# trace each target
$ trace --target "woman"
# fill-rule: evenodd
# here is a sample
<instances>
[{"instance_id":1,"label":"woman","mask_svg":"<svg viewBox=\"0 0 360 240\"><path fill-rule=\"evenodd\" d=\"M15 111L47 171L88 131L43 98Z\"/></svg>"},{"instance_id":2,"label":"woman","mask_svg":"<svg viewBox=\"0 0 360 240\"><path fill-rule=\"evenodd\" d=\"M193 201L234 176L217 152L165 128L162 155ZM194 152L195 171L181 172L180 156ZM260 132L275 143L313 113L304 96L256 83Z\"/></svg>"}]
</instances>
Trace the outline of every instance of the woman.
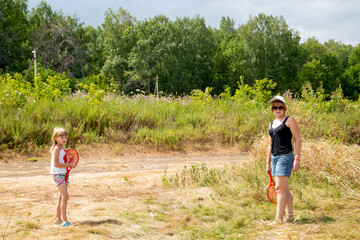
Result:
<instances>
[{"instance_id":1,"label":"woman","mask_svg":"<svg viewBox=\"0 0 360 240\"><path fill-rule=\"evenodd\" d=\"M271 121L269 129L269 144L267 154L267 163L266 172L271 172L275 180L275 187L277 195L277 210L276 217L272 224L283 223L284 210L286 213L285 222L290 222L294 221L293 210L293 199L288 186L289 179L292 171L297 172L300 168L301 139L298 126L293 117L285 115L287 108L284 98L280 96L277 96L270 100L271 109L276 118L275 120ZM292 138L294 138L296 155L294 156L292 144Z\"/></svg>"}]
</instances>

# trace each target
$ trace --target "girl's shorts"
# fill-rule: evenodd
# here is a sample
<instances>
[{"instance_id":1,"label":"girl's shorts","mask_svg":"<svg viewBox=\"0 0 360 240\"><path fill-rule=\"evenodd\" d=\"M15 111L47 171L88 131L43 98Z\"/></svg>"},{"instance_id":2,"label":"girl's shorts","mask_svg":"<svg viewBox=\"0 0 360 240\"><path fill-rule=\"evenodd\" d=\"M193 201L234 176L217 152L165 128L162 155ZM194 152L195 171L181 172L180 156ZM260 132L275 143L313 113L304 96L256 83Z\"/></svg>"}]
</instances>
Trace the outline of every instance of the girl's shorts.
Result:
<instances>
[{"instance_id":1,"label":"girl's shorts","mask_svg":"<svg viewBox=\"0 0 360 240\"><path fill-rule=\"evenodd\" d=\"M294 156L293 152L290 152L290 153L278 155L274 156L275 155L271 155L272 175L275 176L283 176L290 177L293 167Z\"/></svg>"},{"instance_id":2,"label":"girl's shorts","mask_svg":"<svg viewBox=\"0 0 360 240\"><path fill-rule=\"evenodd\" d=\"M61 184L65 183L66 174L57 174L53 175L53 178L56 186L60 185ZM66 183L68 185L69 183L69 179Z\"/></svg>"}]
</instances>

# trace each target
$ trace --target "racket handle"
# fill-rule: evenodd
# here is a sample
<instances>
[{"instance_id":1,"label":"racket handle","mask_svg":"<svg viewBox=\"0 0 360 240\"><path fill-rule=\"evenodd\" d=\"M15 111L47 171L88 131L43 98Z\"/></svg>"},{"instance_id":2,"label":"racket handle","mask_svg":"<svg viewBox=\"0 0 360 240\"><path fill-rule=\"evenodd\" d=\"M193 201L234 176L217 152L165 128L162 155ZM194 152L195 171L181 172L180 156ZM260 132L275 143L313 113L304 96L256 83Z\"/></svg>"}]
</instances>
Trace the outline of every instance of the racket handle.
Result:
<instances>
[{"instance_id":1,"label":"racket handle","mask_svg":"<svg viewBox=\"0 0 360 240\"><path fill-rule=\"evenodd\" d=\"M273 183L274 183L270 170L268 173L270 178L270 182Z\"/></svg>"},{"instance_id":2,"label":"racket handle","mask_svg":"<svg viewBox=\"0 0 360 240\"><path fill-rule=\"evenodd\" d=\"M67 170L67 171L65 179L65 184L68 182L69 174L70 171L68 167Z\"/></svg>"}]
</instances>

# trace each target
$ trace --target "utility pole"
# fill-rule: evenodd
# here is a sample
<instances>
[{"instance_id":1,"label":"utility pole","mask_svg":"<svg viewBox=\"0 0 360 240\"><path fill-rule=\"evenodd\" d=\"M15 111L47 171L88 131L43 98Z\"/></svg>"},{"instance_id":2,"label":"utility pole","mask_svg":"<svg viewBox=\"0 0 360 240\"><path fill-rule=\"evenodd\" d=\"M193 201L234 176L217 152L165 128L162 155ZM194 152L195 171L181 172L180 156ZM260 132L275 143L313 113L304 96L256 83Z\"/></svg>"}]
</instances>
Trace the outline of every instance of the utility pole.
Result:
<instances>
[{"instance_id":1,"label":"utility pole","mask_svg":"<svg viewBox=\"0 0 360 240\"><path fill-rule=\"evenodd\" d=\"M157 97L159 97L158 84L158 74L156 77L156 81L155 86L154 95Z\"/></svg>"},{"instance_id":2,"label":"utility pole","mask_svg":"<svg viewBox=\"0 0 360 240\"><path fill-rule=\"evenodd\" d=\"M36 49L35 49L31 52L34 53L34 69L35 71L34 70L35 73L34 75L36 79L37 75L37 62L36 53Z\"/></svg>"}]
</instances>

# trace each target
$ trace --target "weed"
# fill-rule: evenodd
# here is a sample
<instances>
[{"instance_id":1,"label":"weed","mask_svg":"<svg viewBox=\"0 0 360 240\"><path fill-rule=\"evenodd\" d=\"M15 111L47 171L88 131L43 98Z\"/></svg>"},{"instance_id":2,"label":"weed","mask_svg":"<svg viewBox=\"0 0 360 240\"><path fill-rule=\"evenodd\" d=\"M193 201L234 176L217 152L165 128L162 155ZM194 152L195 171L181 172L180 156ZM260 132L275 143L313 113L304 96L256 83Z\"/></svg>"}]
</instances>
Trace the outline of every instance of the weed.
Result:
<instances>
[{"instance_id":1,"label":"weed","mask_svg":"<svg viewBox=\"0 0 360 240\"><path fill-rule=\"evenodd\" d=\"M41 161L44 159L42 158L30 158L26 161L31 162L36 162Z\"/></svg>"},{"instance_id":2,"label":"weed","mask_svg":"<svg viewBox=\"0 0 360 240\"><path fill-rule=\"evenodd\" d=\"M21 226L21 230L29 230L40 229L41 227L39 223L35 222L23 221L21 220L16 223L16 224L20 226Z\"/></svg>"},{"instance_id":3,"label":"weed","mask_svg":"<svg viewBox=\"0 0 360 240\"><path fill-rule=\"evenodd\" d=\"M9 229L10 224L13 217L14 216L15 206L17 196L15 194L15 200L14 198L13 204L11 208L11 210L9 218L6 222L6 226L5 226L4 230L2 230L0 231L2 239L4 240L8 229Z\"/></svg>"}]
</instances>

